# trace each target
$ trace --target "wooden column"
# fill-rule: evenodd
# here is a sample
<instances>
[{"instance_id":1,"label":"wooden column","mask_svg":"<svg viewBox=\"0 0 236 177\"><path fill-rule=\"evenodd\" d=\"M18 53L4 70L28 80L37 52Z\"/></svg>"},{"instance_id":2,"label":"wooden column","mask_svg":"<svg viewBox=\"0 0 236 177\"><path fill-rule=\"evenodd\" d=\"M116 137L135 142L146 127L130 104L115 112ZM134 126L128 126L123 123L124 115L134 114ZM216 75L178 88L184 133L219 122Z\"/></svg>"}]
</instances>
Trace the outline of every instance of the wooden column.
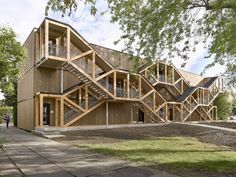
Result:
<instances>
[{"instance_id":1,"label":"wooden column","mask_svg":"<svg viewBox=\"0 0 236 177\"><path fill-rule=\"evenodd\" d=\"M141 84L141 76L139 76L139 89L138 87L139 93L139 98L140 100L142 96L141 87L142 89Z\"/></svg>"},{"instance_id":2,"label":"wooden column","mask_svg":"<svg viewBox=\"0 0 236 177\"><path fill-rule=\"evenodd\" d=\"M39 125L39 108L38 95L36 95L35 98L35 127L38 127Z\"/></svg>"},{"instance_id":3,"label":"wooden column","mask_svg":"<svg viewBox=\"0 0 236 177\"><path fill-rule=\"evenodd\" d=\"M181 111L181 122L183 122L183 105L182 103L180 107Z\"/></svg>"},{"instance_id":4,"label":"wooden column","mask_svg":"<svg viewBox=\"0 0 236 177\"><path fill-rule=\"evenodd\" d=\"M67 52L67 60L69 63L70 57L70 29L71 28L67 27L67 46L66 44L67 48L66 46Z\"/></svg>"},{"instance_id":5,"label":"wooden column","mask_svg":"<svg viewBox=\"0 0 236 177\"><path fill-rule=\"evenodd\" d=\"M159 62L157 62L157 77L156 75L158 82L159 80Z\"/></svg>"},{"instance_id":6,"label":"wooden column","mask_svg":"<svg viewBox=\"0 0 236 177\"><path fill-rule=\"evenodd\" d=\"M168 105L166 103L165 108L165 120L167 123L168 119Z\"/></svg>"},{"instance_id":7,"label":"wooden column","mask_svg":"<svg viewBox=\"0 0 236 177\"><path fill-rule=\"evenodd\" d=\"M131 104L131 125L133 122L133 104Z\"/></svg>"},{"instance_id":8,"label":"wooden column","mask_svg":"<svg viewBox=\"0 0 236 177\"><path fill-rule=\"evenodd\" d=\"M43 125L43 95L40 94L39 97L39 118L40 126L42 129Z\"/></svg>"},{"instance_id":9,"label":"wooden column","mask_svg":"<svg viewBox=\"0 0 236 177\"><path fill-rule=\"evenodd\" d=\"M49 45L48 47L49 37L49 22L46 18L45 23L45 56L46 60L48 57L48 49Z\"/></svg>"},{"instance_id":10,"label":"wooden column","mask_svg":"<svg viewBox=\"0 0 236 177\"><path fill-rule=\"evenodd\" d=\"M167 65L165 63L165 71L164 72L165 82L167 82Z\"/></svg>"},{"instance_id":11,"label":"wooden column","mask_svg":"<svg viewBox=\"0 0 236 177\"><path fill-rule=\"evenodd\" d=\"M95 79L96 75L96 64L95 57L96 59L95 55L95 52L93 52L92 55L92 78Z\"/></svg>"},{"instance_id":12,"label":"wooden column","mask_svg":"<svg viewBox=\"0 0 236 177\"><path fill-rule=\"evenodd\" d=\"M155 108L156 102L156 95L154 90L153 95L153 109L155 112L156 106Z\"/></svg>"},{"instance_id":13,"label":"wooden column","mask_svg":"<svg viewBox=\"0 0 236 177\"><path fill-rule=\"evenodd\" d=\"M63 127L64 125L64 99L65 98L61 97L60 102L60 126Z\"/></svg>"},{"instance_id":14,"label":"wooden column","mask_svg":"<svg viewBox=\"0 0 236 177\"><path fill-rule=\"evenodd\" d=\"M174 82L174 66L172 66L172 85Z\"/></svg>"},{"instance_id":15,"label":"wooden column","mask_svg":"<svg viewBox=\"0 0 236 177\"><path fill-rule=\"evenodd\" d=\"M82 103L82 90L83 89L79 88L79 104L81 107Z\"/></svg>"},{"instance_id":16,"label":"wooden column","mask_svg":"<svg viewBox=\"0 0 236 177\"><path fill-rule=\"evenodd\" d=\"M116 71L114 71L113 81L114 93L114 97L116 97Z\"/></svg>"},{"instance_id":17,"label":"wooden column","mask_svg":"<svg viewBox=\"0 0 236 177\"><path fill-rule=\"evenodd\" d=\"M106 101L106 126L110 125L109 124L109 112L108 101Z\"/></svg>"},{"instance_id":18,"label":"wooden column","mask_svg":"<svg viewBox=\"0 0 236 177\"><path fill-rule=\"evenodd\" d=\"M85 86L85 110L88 110L88 86Z\"/></svg>"},{"instance_id":19,"label":"wooden column","mask_svg":"<svg viewBox=\"0 0 236 177\"><path fill-rule=\"evenodd\" d=\"M46 52L42 50L44 50L43 47L43 31L41 26L39 29L39 51L40 49L39 54L40 58L39 59L43 58L43 52Z\"/></svg>"},{"instance_id":20,"label":"wooden column","mask_svg":"<svg viewBox=\"0 0 236 177\"><path fill-rule=\"evenodd\" d=\"M60 89L61 95L64 91L64 75L63 68L61 68L61 73L60 77L61 75L60 80Z\"/></svg>"},{"instance_id":21,"label":"wooden column","mask_svg":"<svg viewBox=\"0 0 236 177\"><path fill-rule=\"evenodd\" d=\"M55 102L55 106L54 111L55 111L54 115L55 123L55 127L58 127L58 101L56 97Z\"/></svg>"},{"instance_id":22,"label":"wooden column","mask_svg":"<svg viewBox=\"0 0 236 177\"><path fill-rule=\"evenodd\" d=\"M130 98L130 74L128 72L127 77L127 94L128 96L126 97Z\"/></svg>"}]
</instances>

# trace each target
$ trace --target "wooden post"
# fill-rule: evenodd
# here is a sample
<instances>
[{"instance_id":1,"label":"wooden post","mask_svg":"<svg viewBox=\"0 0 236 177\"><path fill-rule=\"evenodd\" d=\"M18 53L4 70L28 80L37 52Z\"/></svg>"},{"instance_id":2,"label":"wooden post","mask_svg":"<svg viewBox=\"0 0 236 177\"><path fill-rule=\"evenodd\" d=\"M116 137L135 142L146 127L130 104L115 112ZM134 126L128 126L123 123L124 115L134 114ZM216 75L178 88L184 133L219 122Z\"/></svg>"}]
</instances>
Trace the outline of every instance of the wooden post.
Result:
<instances>
[{"instance_id":1,"label":"wooden post","mask_svg":"<svg viewBox=\"0 0 236 177\"><path fill-rule=\"evenodd\" d=\"M183 122L183 105L182 103L180 107L181 111L181 122Z\"/></svg>"},{"instance_id":2,"label":"wooden post","mask_svg":"<svg viewBox=\"0 0 236 177\"><path fill-rule=\"evenodd\" d=\"M40 103L39 112L40 126L42 129L43 125L43 95L40 94L39 97L39 105Z\"/></svg>"},{"instance_id":3,"label":"wooden post","mask_svg":"<svg viewBox=\"0 0 236 177\"><path fill-rule=\"evenodd\" d=\"M165 79L165 82L167 82L167 65L165 64L164 63L165 67L164 75Z\"/></svg>"},{"instance_id":4,"label":"wooden post","mask_svg":"<svg viewBox=\"0 0 236 177\"><path fill-rule=\"evenodd\" d=\"M128 72L127 77L127 94L128 96L126 97L130 98L130 74Z\"/></svg>"},{"instance_id":5,"label":"wooden post","mask_svg":"<svg viewBox=\"0 0 236 177\"><path fill-rule=\"evenodd\" d=\"M106 101L106 126L110 125L109 124L109 116L108 118L109 114L109 110L107 109L109 109L108 105L108 101Z\"/></svg>"},{"instance_id":6,"label":"wooden post","mask_svg":"<svg viewBox=\"0 0 236 177\"><path fill-rule=\"evenodd\" d=\"M142 89L141 84L141 76L139 76L139 99L141 99L142 95L142 94L141 87Z\"/></svg>"},{"instance_id":7,"label":"wooden post","mask_svg":"<svg viewBox=\"0 0 236 177\"><path fill-rule=\"evenodd\" d=\"M39 35L40 33L39 38L39 45L40 53L39 51L40 58L39 59L43 58L44 56L45 49L44 51L43 46L43 31L41 26L39 29Z\"/></svg>"},{"instance_id":8,"label":"wooden post","mask_svg":"<svg viewBox=\"0 0 236 177\"><path fill-rule=\"evenodd\" d=\"M82 103L82 90L83 89L79 88L79 103L80 107Z\"/></svg>"},{"instance_id":9,"label":"wooden post","mask_svg":"<svg viewBox=\"0 0 236 177\"><path fill-rule=\"evenodd\" d=\"M156 106L156 95L154 90L153 95L153 109L155 112Z\"/></svg>"},{"instance_id":10,"label":"wooden post","mask_svg":"<svg viewBox=\"0 0 236 177\"><path fill-rule=\"evenodd\" d=\"M55 122L55 126L58 127L58 101L56 97L55 101L55 105L54 112L55 110L54 116Z\"/></svg>"},{"instance_id":11,"label":"wooden post","mask_svg":"<svg viewBox=\"0 0 236 177\"><path fill-rule=\"evenodd\" d=\"M67 50L67 60L69 63L70 57L70 29L71 28L67 27L67 46L66 44L67 48L66 47Z\"/></svg>"},{"instance_id":12,"label":"wooden post","mask_svg":"<svg viewBox=\"0 0 236 177\"><path fill-rule=\"evenodd\" d=\"M92 55L92 78L95 79L96 75L96 64L95 57L96 59L95 55L95 52L93 52Z\"/></svg>"},{"instance_id":13,"label":"wooden post","mask_svg":"<svg viewBox=\"0 0 236 177\"><path fill-rule=\"evenodd\" d=\"M116 71L114 71L113 81L114 93L114 97L116 97Z\"/></svg>"},{"instance_id":14,"label":"wooden post","mask_svg":"<svg viewBox=\"0 0 236 177\"><path fill-rule=\"evenodd\" d=\"M45 23L45 58L48 58L48 53L49 55L48 50L49 45L48 47L49 37L49 22L46 18Z\"/></svg>"},{"instance_id":15,"label":"wooden post","mask_svg":"<svg viewBox=\"0 0 236 177\"><path fill-rule=\"evenodd\" d=\"M85 110L88 110L88 86L85 86Z\"/></svg>"},{"instance_id":16,"label":"wooden post","mask_svg":"<svg viewBox=\"0 0 236 177\"><path fill-rule=\"evenodd\" d=\"M60 126L63 127L64 125L64 100L63 95L60 100Z\"/></svg>"},{"instance_id":17,"label":"wooden post","mask_svg":"<svg viewBox=\"0 0 236 177\"><path fill-rule=\"evenodd\" d=\"M157 62L157 77L156 75L158 82L159 80L159 62Z\"/></svg>"},{"instance_id":18,"label":"wooden post","mask_svg":"<svg viewBox=\"0 0 236 177\"><path fill-rule=\"evenodd\" d=\"M61 80L60 87L60 91L62 95L64 91L64 90L63 86L64 88L64 77L63 68L61 68L61 77L60 82Z\"/></svg>"},{"instance_id":19,"label":"wooden post","mask_svg":"<svg viewBox=\"0 0 236 177\"><path fill-rule=\"evenodd\" d=\"M174 82L174 66L172 66L172 85Z\"/></svg>"},{"instance_id":20,"label":"wooden post","mask_svg":"<svg viewBox=\"0 0 236 177\"><path fill-rule=\"evenodd\" d=\"M39 125L39 108L38 110L39 106L38 101L38 97L36 94L35 99L35 127L38 127Z\"/></svg>"},{"instance_id":21,"label":"wooden post","mask_svg":"<svg viewBox=\"0 0 236 177\"><path fill-rule=\"evenodd\" d=\"M165 108L165 121L168 122L168 105L166 103Z\"/></svg>"},{"instance_id":22,"label":"wooden post","mask_svg":"<svg viewBox=\"0 0 236 177\"><path fill-rule=\"evenodd\" d=\"M131 125L133 122L133 104L131 104Z\"/></svg>"}]
</instances>

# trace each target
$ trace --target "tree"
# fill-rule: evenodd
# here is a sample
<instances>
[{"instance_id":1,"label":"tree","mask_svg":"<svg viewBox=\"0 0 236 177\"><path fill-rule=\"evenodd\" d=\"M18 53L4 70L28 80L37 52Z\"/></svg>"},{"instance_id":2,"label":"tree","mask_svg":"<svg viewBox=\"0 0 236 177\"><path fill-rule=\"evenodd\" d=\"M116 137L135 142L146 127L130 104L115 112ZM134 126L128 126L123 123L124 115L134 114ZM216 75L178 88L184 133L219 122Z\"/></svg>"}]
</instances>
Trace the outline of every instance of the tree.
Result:
<instances>
[{"instance_id":1,"label":"tree","mask_svg":"<svg viewBox=\"0 0 236 177\"><path fill-rule=\"evenodd\" d=\"M17 42L15 33L10 27L2 26L0 28L0 91L4 94L5 98L4 103L9 106L13 106L13 104L16 104L16 83L19 73L18 67L21 62L22 62L26 55L26 53L24 49L19 42Z\"/></svg>"},{"instance_id":2,"label":"tree","mask_svg":"<svg viewBox=\"0 0 236 177\"><path fill-rule=\"evenodd\" d=\"M229 98L229 93L225 91L226 92L221 93L214 101L214 105L217 106L217 111L218 117L222 120L224 120L228 118L232 110L232 104Z\"/></svg>"},{"instance_id":3,"label":"tree","mask_svg":"<svg viewBox=\"0 0 236 177\"><path fill-rule=\"evenodd\" d=\"M213 62L209 64L206 68L212 67L217 63L226 65L229 72L226 72L226 77L228 78L230 86L236 88L235 82L236 78L236 4L236 0L173 0L169 1L165 0L123 0L119 1L115 0L106 0L112 17L111 22L118 22L123 33L121 37L116 43L123 40L125 44L125 51L131 54L137 54L147 58L155 59L162 57L168 53L168 58L181 57L185 61L182 66L184 66L189 58L189 53L192 51L196 51L196 47L199 43L203 43L208 50L208 54L204 57L209 58L214 58ZM78 5L78 0L48 0L48 4L46 8L46 13L51 9L54 11L58 11L65 15L69 15L77 9ZM84 0L85 3L90 4L91 9L90 10L92 15L96 14L98 10L96 7L96 0Z\"/></svg>"}]
</instances>

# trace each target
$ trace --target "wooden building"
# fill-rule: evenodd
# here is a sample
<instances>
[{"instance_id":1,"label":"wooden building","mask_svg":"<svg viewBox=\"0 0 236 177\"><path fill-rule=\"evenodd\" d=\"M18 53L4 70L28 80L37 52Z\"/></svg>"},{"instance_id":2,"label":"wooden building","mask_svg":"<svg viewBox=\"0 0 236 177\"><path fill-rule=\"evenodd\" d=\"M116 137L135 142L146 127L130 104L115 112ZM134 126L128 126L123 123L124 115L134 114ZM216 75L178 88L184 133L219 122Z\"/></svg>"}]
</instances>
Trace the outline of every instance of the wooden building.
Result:
<instances>
[{"instance_id":1,"label":"wooden building","mask_svg":"<svg viewBox=\"0 0 236 177\"><path fill-rule=\"evenodd\" d=\"M223 89L223 83L221 78L217 77L207 78L177 69L172 65L161 62L156 62L148 66L145 65L145 60L140 59L139 62L141 67L137 73L131 72L132 64L131 57L127 54L93 44L89 43L69 25L50 19L46 18L38 29L33 29L23 46L28 50L28 57L24 64L20 66L21 76L18 81L17 96L17 102L18 110L17 115L18 127L29 130L39 127L65 127L89 125L135 124L136 123L153 123L175 121L183 122L188 121L215 120L217 116L216 109L212 102Z\"/></svg>"}]
</instances>

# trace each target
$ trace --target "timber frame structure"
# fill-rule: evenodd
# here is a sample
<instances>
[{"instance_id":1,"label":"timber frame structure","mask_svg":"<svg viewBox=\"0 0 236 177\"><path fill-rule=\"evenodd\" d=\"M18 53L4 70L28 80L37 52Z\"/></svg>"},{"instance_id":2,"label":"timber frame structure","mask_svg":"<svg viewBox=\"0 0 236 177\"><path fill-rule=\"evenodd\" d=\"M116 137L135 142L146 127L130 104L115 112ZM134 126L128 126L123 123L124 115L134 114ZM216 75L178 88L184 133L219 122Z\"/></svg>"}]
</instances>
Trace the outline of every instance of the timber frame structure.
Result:
<instances>
[{"instance_id":1,"label":"timber frame structure","mask_svg":"<svg viewBox=\"0 0 236 177\"><path fill-rule=\"evenodd\" d=\"M39 28L33 30L26 41L24 45L28 52L28 58L24 64L20 67L21 71L21 77L18 81L17 109L18 123L19 127L24 129L31 130L35 128L48 126L57 127L65 127L87 125L108 125L113 124L148 123L153 123L174 121L183 122L187 121L216 120L217 118L216 106L213 106L213 101L223 90L223 80L219 77L203 77L177 69L173 66L159 61L147 66L145 64L141 66L138 73L132 73L129 71L131 63L128 55L123 53L89 43L82 37L69 25L47 18L46 18ZM140 59L140 63L145 61Z\"/></svg>"}]
</instances>

